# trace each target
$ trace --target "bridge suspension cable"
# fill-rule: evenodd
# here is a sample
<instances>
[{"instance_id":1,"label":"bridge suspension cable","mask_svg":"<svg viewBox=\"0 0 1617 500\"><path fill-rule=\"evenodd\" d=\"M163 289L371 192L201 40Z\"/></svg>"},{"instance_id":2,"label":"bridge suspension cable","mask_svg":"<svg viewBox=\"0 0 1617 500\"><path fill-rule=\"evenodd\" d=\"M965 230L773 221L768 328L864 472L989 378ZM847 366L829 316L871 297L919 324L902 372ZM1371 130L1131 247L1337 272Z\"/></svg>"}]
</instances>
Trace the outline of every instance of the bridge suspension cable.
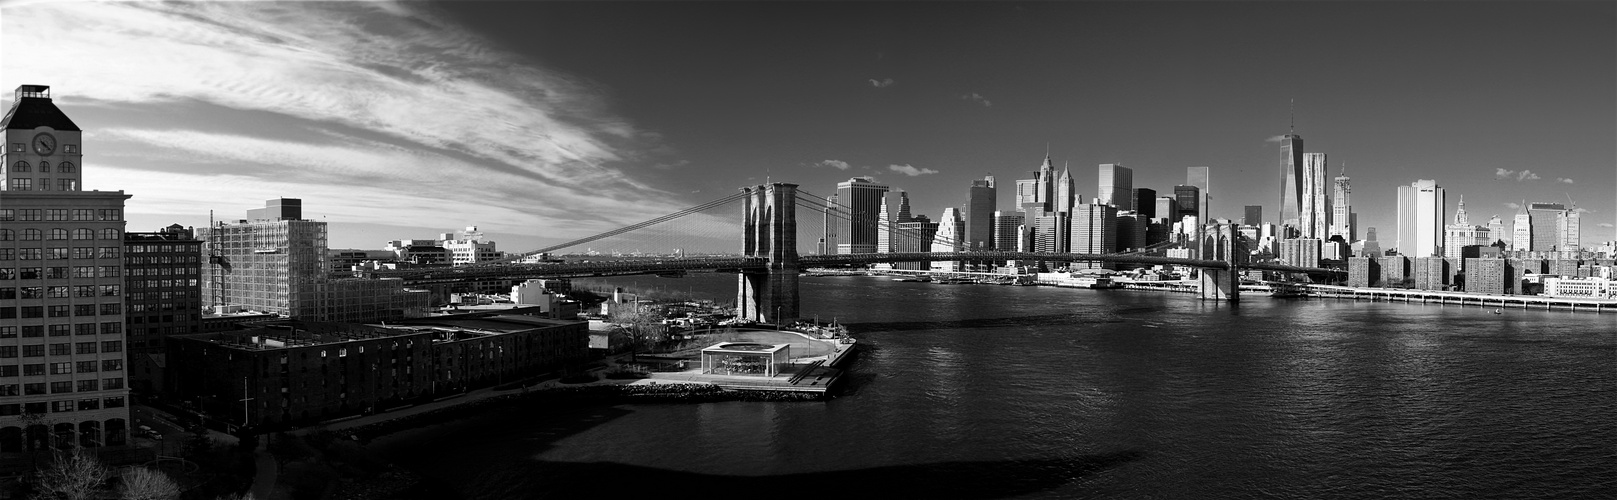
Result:
<instances>
[{"instance_id":1,"label":"bridge suspension cable","mask_svg":"<svg viewBox=\"0 0 1617 500\"><path fill-rule=\"evenodd\" d=\"M489 265L502 264L519 260L530 256L581 245L614 236L645 228L690 215L695 214L738 201L748 195L744 193L735 193L722 198L674 212L669 214L594 235L519 254L496 261L484 263Z\"/></svg>"}]
</instances>

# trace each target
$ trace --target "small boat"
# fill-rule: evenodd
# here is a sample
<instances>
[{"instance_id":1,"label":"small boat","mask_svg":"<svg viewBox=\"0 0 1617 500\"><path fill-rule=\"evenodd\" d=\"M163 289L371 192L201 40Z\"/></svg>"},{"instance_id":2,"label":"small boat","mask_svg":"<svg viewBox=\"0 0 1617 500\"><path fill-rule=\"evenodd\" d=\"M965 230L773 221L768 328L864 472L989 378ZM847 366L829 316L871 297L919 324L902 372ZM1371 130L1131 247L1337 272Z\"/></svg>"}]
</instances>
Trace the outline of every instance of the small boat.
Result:
<instances>
[{"instance_id":1,"label":"small boat","mask_svg":"<svg viewBox=\"0 0 1617 500\"><path fill-rule=\"evenodd\" d=\"M1503 313L1502 308L1500 308L1493 311L1491 312L1494 314L1501 314Z\"/></svg>"}]
</instances>

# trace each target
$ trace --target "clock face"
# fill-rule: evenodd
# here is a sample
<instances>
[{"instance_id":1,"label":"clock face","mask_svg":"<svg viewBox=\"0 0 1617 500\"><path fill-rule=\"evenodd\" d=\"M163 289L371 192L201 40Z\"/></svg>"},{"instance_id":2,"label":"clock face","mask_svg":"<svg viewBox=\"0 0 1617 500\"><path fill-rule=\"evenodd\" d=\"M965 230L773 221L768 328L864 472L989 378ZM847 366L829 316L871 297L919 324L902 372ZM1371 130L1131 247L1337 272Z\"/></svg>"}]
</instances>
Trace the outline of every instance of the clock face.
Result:
<instances>
[{"instance_id":1,"label":"clock face","mask_svg":"<svg viewBox=\"0 0 1617 500\"><path fill-rule=\"evenodd\" d=\"M40 133L34 138L33 147L36 153L43 156L51 155L55 151L57 144L56 139L50 133Z\"/></svg>"}]
</instances>

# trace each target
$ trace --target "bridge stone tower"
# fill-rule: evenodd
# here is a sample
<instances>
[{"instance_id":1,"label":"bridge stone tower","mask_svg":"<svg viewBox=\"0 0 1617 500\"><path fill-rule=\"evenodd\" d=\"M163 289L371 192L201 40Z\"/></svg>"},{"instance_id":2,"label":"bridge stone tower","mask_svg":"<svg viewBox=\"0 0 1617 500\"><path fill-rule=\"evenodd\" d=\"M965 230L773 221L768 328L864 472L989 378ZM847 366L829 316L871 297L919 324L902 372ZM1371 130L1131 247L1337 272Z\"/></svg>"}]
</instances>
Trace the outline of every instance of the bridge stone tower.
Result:
<instances>
[{"instance_id":1,"label":"bridge stone tower","mask_svg":"<svg viewBox=\"0 0 1617 500\"><path fill-rule=\"evenodd\" d=\"M799 315L798 275L799 271L796 235L796 184L782 183L772 183L741 189L746 195L743 199L743 257L766 257L769 263L764 270L743 270L738 279L737 317L760 322L783 322L797 319Z\"/></svg>"},{"instance_id":2,"label":"bridge stone tower","mask_svg":"<svg viewBox=\"0 0 1617 500\"><path fill-rule=\"evenodd\" d=\"M1215 223L1204 226L1199 244L1199 254L1201 259L1222 261L1228 264L1228 269L1202 268L1200 274L1200 297L1205 300L1224 300L1230 302L1238 302L1240 279L1238 264L1245 261L1246 256L1239 244L1239 236L1233 224L1223 223Z\"/></svg>"}]
</instances>

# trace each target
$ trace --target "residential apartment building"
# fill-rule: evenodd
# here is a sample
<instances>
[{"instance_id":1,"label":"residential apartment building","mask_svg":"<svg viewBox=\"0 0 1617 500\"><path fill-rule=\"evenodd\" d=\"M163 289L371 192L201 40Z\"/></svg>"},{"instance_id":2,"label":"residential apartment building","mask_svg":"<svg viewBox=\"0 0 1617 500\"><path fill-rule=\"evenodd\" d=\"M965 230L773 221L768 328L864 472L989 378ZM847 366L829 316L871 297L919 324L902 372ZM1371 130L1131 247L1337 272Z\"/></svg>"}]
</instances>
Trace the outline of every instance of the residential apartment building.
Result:
<instances>
[{"instance_id":1,"label":"residential apartment building","mask_svg":"<svg viewBox=\"0 0 1617 500\"><path fill-rule=\"evenodd\" d=\"M127 232L124 237L125 289L127 347L130 383L134 389L146 393L161 390L162 364L158 358L163 352L164 339L169 336L202 333L201 317L204 307L201 285L203 264L202 242L195 238L192 229L175 224L154 232Z\"/></svg>"}]
</instances>

